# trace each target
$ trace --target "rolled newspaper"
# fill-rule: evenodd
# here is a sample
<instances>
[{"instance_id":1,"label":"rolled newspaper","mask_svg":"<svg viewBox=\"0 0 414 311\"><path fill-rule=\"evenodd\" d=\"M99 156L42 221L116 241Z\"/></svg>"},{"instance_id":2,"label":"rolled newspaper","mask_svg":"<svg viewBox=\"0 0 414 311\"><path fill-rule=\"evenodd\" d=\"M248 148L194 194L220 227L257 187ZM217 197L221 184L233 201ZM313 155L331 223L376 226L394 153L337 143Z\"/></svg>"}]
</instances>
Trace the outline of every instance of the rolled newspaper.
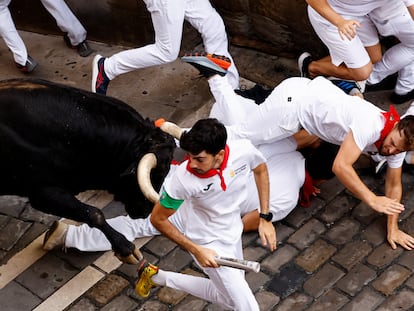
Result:
<instances>
[{"instance_id":1,"label":"rolled newspaper","mask_svg":"<svg viewBox=\"0 0 414 311\"><path fill-rule=\"evenodd\" d=\"M260 263L254 261L244 260L234 258L230 258L218 256L215 257L216 262L220 265L241 269L248 271L252 271L256 273L260 272Z\"/></svg>"}]
</instances>

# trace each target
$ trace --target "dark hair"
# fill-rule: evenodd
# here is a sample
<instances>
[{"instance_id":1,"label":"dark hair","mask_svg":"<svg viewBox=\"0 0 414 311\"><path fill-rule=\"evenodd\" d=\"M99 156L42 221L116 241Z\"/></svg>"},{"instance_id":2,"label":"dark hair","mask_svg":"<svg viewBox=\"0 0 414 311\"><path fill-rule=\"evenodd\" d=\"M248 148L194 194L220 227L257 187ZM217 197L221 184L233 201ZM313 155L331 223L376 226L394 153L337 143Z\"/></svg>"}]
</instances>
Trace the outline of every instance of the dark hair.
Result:
<instances>
[{"instance_id":1,"label":"dark hair","mask_svg":"<svg viewBox=\"0 0 414 311\"><path fill-rule=\"evenodd\" d=\"M190 131L183 133L180 139L180 147L186 151L190 153L195 155L205 151L209 154L216 155L220 151L224 149L226 144L227 138L227 133L225 128L223 124L216 119L212 118L202 119L196 122Z\"/></svg>"},{"instance_id":2,"label":"dark hair","mask_svg":"<svg viewBox=\"0 0 414 311\"><path fill-rule=\"evenodd\" d=\"M316 180L326 180L330 179L334 177L334 173L332 171L332 167L338 151L340 146L323 141L320 146L305 156L305 166L311 177Z\"/></svg>"},{"instance_id":3,"label":"dark hair","mask_svg":"<svg viewBox=\"0 0 414 311\"><path fill-rule=\"evenodd\" d=\"M414 116L412 115L408 115L403 118L397 123L397 129L404 134L405 140L405 146L406 150L413 150L414 148Z\"/></svg>"}]
</instances>

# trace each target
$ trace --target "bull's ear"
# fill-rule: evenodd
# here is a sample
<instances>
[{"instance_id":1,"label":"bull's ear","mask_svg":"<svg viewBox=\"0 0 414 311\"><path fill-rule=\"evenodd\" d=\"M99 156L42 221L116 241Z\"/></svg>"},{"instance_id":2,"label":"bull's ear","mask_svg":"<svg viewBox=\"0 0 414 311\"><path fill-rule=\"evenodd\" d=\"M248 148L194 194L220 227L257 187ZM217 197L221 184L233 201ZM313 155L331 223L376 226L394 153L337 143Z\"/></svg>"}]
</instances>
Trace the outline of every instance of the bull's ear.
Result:
<instances>
[{"instance_id":1,"label":"bull's ear","mask_svg":"<svg viewBox=\"0 0 414 311\"><path fill-rule=\"evenodd\" d=\"M137 175L138 183L142 192L147 199L155 204L159 200L159 196L153 187L150 178L151 170L156 167L157 163L157 159L154 153L148 153L143 156L140 161L138 165L137 171Z\"/></svg>"},{"instance_id":2,"label":"bull's ear","mask_svg":"<svg viewBox=\"0 0 414 311\"><path fill-rule=\"evenodd\" d=\"M163 131L169 134L179 140L181 137L183 130L179 126L174 123L166 121L158 125L159 128Z\"/></svg>"}]
</instances>

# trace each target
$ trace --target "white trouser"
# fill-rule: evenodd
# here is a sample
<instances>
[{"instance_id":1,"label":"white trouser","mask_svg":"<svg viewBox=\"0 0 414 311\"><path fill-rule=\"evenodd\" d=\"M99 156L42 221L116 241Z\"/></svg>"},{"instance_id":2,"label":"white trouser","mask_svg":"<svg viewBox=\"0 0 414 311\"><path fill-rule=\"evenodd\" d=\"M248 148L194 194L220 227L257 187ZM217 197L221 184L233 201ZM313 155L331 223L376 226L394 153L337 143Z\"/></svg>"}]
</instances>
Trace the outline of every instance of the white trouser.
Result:
<instances>
[{"instance_id":1,"label":"white trouser","mask_svg":"<svg viewBox=\"0 0 414 311\"><path fill-rule=\"evenodd\" d=\"M201 268L210 278L199 277L178 273L159 270L160 277L154 276L153 279L156 283L160 278L166 281L158 284L186 292L192 295L211 302L219 304L227 309L242 311L259 311L259 306L248 284L245 279L245 271L227 267L221 267L219 268ZM202 246L213 249L221 256L243 259L241 238L235 245L227 245L217 242L213 242Z\"/></svg>"},{"instance_id":2,"label":"white trouser","mask_svg":"<svg viewBox=\"0 0 414 311\"><path fill-rule=\"evenodd\" d=\"M399 71L397 84L395 90L396 94L404 94L413 89L414 83L413 69L414 63L414 23L407 9L402 1L392 1L385 7L379 8L368 14L376 26L380 34L384 36L388 36L392 35L398 38L400 43L387 50L380 61L374 65L373 70L367 82L373 84L378 83L388 76Z\"/></svg>"},{"instance_id":3,"label":"white trouser","mask_svg":"<svg viewBox=\"0 0 414 311\"><path fill-rule=\"evenodd\" d=\"M250 113L246 116L242 117L244 113L241 110L246 101L234 92L226 78L216 75L209 80L210 89L216 101L216 108L231 125L227 126L228 139L249 139L256 146L274 142L293 135L300 130L301 127L297 113L298 107L296 100L304 96L300 89L306 89L310 80L306 78L290 78L283 81L276 87L263 103L254 109L254 113ZM265 157L269 156L263 152ZM235 113L239 114L235 117Z\"/></svg>"},{"instance_id":4,"label":"white trouser","mask_svg":"<svg viewBox=\"0 0 414 311\"><path fill-rule=\"evenodd\" d=\"M27 59L27 50L23 41L18 33L16 29L9 10L8 5L10 4L10 0L0 0L0 35L3 39L8 47L11 51L13 55L14 61L19 64L25 66Z\"/></svg>"},{"instance_id":5,"label":"white trouser","mask_svg":"<svg viewBox=\"0 0 414 311\"><path fill-rule=\"evenodd\" d=\"M83 224L79 226L69 225L64 247L72 248L76 248L82 251L104 251L111 250L112 246L100 229L92 228L86 224ZM141 219L133 219L128 216L119 216L107 220L110 226L125 236L127 240L132 241L137 238L160 235L160 233L152 224L149 217ZM176 212L169 217L170 222L181 232L183 232L181 217L181 213Z\"/></svg>"},{"instance_id":6,"label":"white trouser","mask_svg":"<svg viewBox=\"0 0 414 311\"><path fill-rule=\"evenodd\" d=\"M72 45L76 46L85 40L87 33L85 29L67 5L64 0L41 0L42 4L46 9L55 19L57 24L61 31L67 33Z\"/></svg>"},{"instance_id":7,"label":"white trouser","mask_svg":"<svg viewBox=\"0 0 414 311\"><path fill-rule=\"evenodd\" d=\"M127 50L113 55L106 60L104 65L105 72L110 80L114 79L117 76L137 69L161 64L171 62L177 59L180 49L183 25L184 20L188 21L201 35L206 52L210 53L214 53L231 57L228 51L228 40L223 21L220 16L212 6L208 0L144 0L151 17L155 33L155 43L139 48ZM232 59L232 64L227 75L233 88L238 88L239 84L239 75Z\"/></svg>"}]
</instances>

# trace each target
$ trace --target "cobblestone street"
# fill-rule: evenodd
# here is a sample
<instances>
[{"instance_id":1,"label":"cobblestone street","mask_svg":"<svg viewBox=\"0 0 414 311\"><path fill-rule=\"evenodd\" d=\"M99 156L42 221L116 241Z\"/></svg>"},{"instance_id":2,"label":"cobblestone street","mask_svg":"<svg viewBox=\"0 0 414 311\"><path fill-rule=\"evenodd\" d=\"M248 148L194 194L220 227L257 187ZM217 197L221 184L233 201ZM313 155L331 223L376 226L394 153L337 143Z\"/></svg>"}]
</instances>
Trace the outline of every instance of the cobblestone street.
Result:
<instances>
[{"instance_id":1,"label":"cobblestone street","mask_svg":"<svg viewBox=\"0 0 414 311\"><path fill-rule=\"evenodd\" d=\"M244 258L261 262L260 273L249 272L245 275L263 311L323 311L414 310L414 251L392 250L386 239L386 217L377 213L354 197L334 178L321 186L321 195L313 199L310 208L297 208L284 220L276 223L278 242L278 249L272 253L262 246L257 233L243 234ZM2 311L29 310L82 310L221 311L221 307L169 288L155 288L148 299L141 299L134 291L136 267L122 263L110 252L87 253L74 250L44 252L41 247L44 233L57 217L33 210L26 198L3 196L0 200L0 299ZM127 102L144 116L153 119L161 117L184 126L191 126L195 120L207 116L212 102L207 83L202 79L196 79L196 70L178 60L172 64L140 70L120 77L111 82L108 94ZM82 58L66 47L61 37L21 32L22 36L34 58L39 61L39 66L32 76L90 90L90 67L93 56ZM284 78L299 75L295 60L286 60L249 50L232 47L232 54L246 85L253 81L270 86L275 85ZM189 254L163 236L135 240L147 259L163 269L198 275L202 275ZM406 166L403 175L403 201L406 210L400 216L400 229L414 236L414 168ZM92 190L78 195L81 200L102 209L108 218L125 213L122 205L106 192ZM378 194L384 193L384 177L373 175L373 167L367 158L362 156L356 167L365 183ZM24 77L14 66L11 54L2 43L0 47L0 79ZM390 91L368 92L365 98L388 110ZM109 56L123 48L91 42L91 46L102 55ZM406 103L395 108L401 113L408 107Z\"/></svg>"}]
</instances>

